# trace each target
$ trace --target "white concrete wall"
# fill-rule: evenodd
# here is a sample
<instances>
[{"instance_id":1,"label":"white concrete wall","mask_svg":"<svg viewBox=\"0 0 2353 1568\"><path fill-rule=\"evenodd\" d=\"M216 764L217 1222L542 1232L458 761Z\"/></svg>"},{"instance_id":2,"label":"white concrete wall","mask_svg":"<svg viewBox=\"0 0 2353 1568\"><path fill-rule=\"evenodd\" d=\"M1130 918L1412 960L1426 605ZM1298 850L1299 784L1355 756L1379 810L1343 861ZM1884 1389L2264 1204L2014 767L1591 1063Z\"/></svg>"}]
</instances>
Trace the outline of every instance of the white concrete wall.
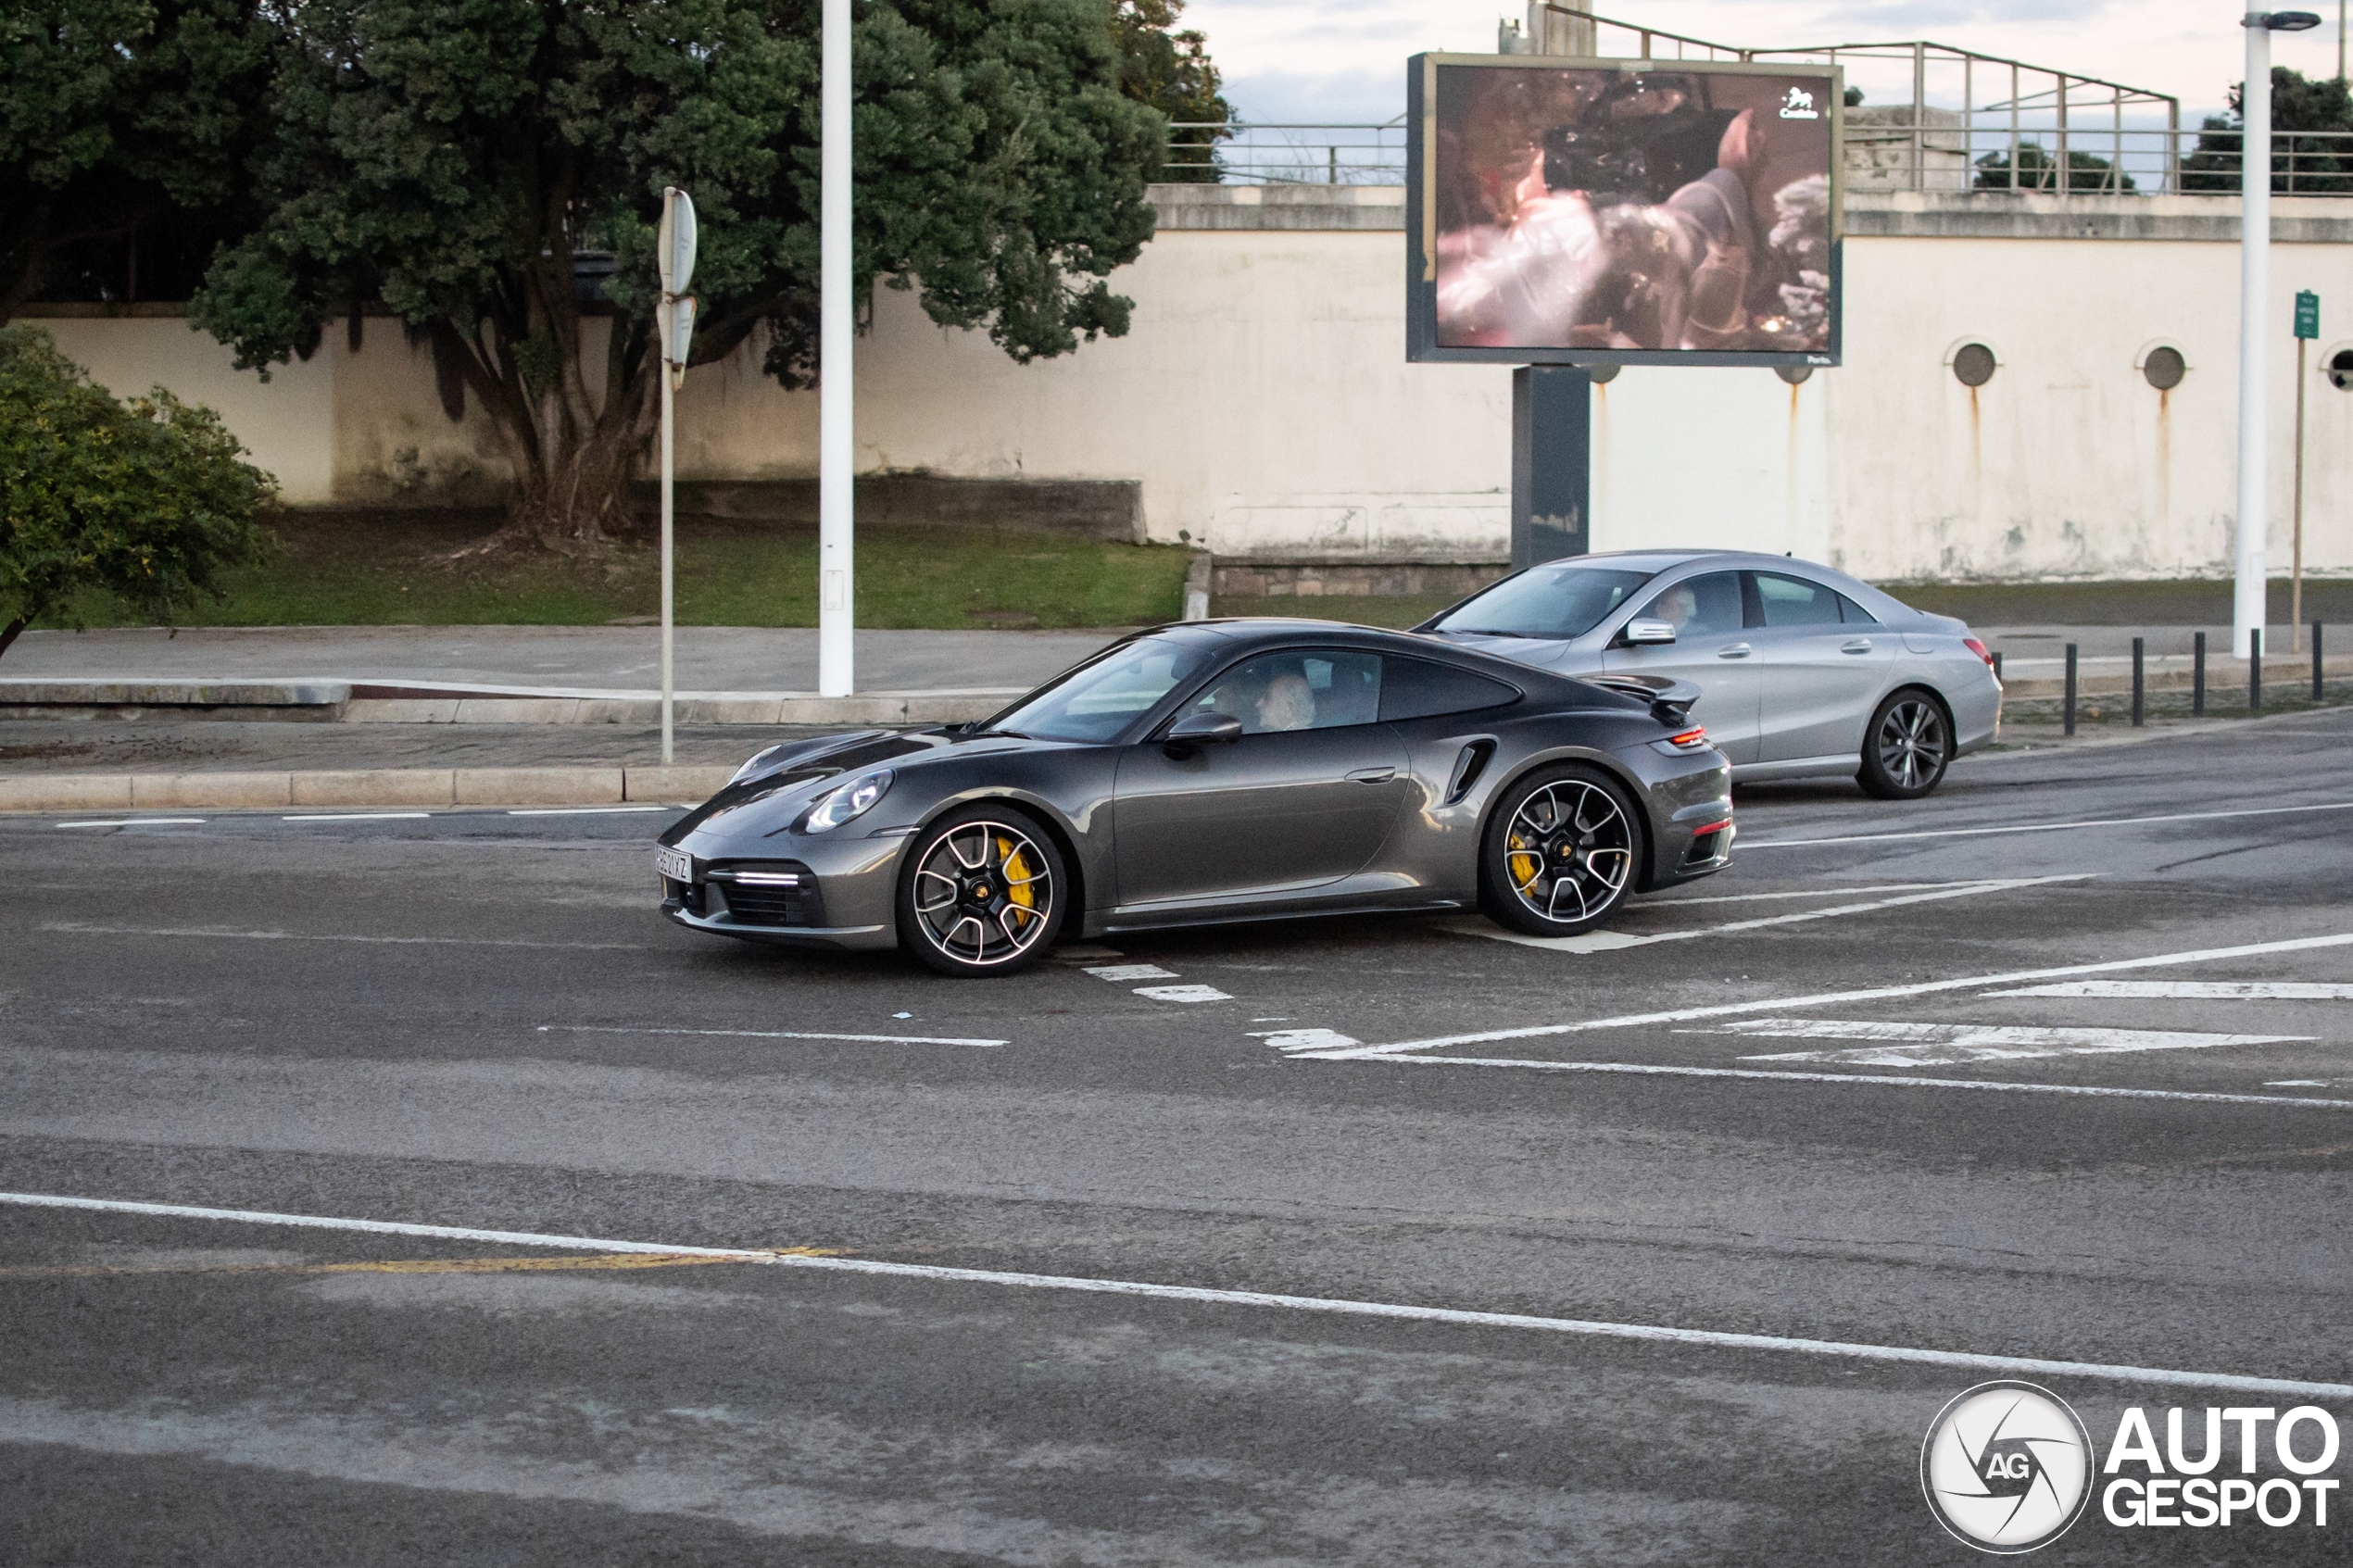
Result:
<instances>
[{"instance_id":1,"label":"white concrete wall","mask_svg":"<svg viewBox=\"0 0 2353 1568\"><path fill-rule=\"evenodd\" d=\"M1595 395L1594 547L1717 545L1799 553L1878 579L2218 575L2229 571L2233 501L2237 249L2216 233L2228 203L2120 198L2104 238L1999 237L2001 224L2045 235L2080 232L2069 208L1956 200L1943 215L1894 212L1914 198L1881 198L1881 233L1852 232L1846 243L1845 365L1793 388L1765 370L1628 369ZM1206 542L1224 557L1492 560L1506 553L1509 370L1403 361L1403 233L1375 210L1379 193L1339 193L1341 227L1313 227L1306 197L1279 214L1205 186L1198 226L1169 228L1114 282L1137 301L1131 334L1018 367L981 335L936 327L911 295L884 291L859 350L858 447L862 468L990 477L1139 480L1151 535ZM315 357L260 383L178 319L46 320L63 348L120 393L158 382L220 409L296 504L478 500L495 493L504 464L479 409L452 425L434 401L430 355L376 319L355 357L335 323ZM2322 294L2325 327L2308 381L2307 567L2353 571L2353 395L2331 388L2318 368L2353 339L2353 245L2288 242L2275 245L2271 562L2286 566L2294 382L2289 301L2300 286ZM692 371L681 402L680 474L686 479L758 480L814 472L817 400L761 377L757 343L727 363ZM2183 386L2160 395L2138 375L2137 360L2158 342L2181 348L2192 368ZM1974 395L1950 374L1952 349L1970 340L1994 347L2001 369ZM2340 203L2282 201L2292 233L2333 233Z\"/></svg>"}]
</instances>

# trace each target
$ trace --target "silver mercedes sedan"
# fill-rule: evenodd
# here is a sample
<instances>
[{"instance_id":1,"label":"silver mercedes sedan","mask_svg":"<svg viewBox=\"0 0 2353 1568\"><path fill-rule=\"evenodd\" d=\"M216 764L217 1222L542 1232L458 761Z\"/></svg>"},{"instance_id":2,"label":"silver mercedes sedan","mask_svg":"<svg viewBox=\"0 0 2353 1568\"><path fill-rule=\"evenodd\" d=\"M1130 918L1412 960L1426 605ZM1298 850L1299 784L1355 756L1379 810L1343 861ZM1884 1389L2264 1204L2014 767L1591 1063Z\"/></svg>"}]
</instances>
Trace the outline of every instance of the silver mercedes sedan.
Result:
<instances>
[{"instance_id":1,"label":"silver mercedes sedan","mask_svg":"<svg viewBox=\"0 0 2353 1568\"><path fill-rule=\"evenodd\" d=\"M1567 675L1596 674L1696 684L1704 694L1691 710L1742 782L1831 774L1853 775L1867 792L1884 798L1919 798L1936 788L1953 759L1989 744L1997 731L2002 692L1989 652L1960 620L1918 611L1876 588L1829 568L1782 556L1681 550L1588 555L1545 563L1504 579L1415 629Z\"/></svg>"}]
</instances>

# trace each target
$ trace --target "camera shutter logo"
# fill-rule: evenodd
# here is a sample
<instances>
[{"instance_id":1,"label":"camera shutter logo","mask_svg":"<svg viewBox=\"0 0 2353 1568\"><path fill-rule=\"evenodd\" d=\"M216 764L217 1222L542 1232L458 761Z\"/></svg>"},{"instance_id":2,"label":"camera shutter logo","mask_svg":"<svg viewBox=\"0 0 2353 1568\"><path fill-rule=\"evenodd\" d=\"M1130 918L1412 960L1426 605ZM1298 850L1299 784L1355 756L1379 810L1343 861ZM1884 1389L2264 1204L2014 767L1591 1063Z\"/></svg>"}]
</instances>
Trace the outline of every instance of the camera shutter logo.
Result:
<instances>
[{"instance_id":1,"label":"camera shutter logo","mask_svg":"<svg viewBox=\"0 0 2353 1568\"><path fill-rule=\"evenodd\" d=\"M1921 1485L1930 1508L1944 1528L1969 1546L1997 1554L2021 1554L2051 1543L2075 1524L2088 1505L2093 1481L2092 1449L2086 1429L2069 1405L2044 1388L2024 1382L2000 1381L1975 1386L1949 1402L1931 1423L1920 1452Z\"/></svg>"}]
</instances>

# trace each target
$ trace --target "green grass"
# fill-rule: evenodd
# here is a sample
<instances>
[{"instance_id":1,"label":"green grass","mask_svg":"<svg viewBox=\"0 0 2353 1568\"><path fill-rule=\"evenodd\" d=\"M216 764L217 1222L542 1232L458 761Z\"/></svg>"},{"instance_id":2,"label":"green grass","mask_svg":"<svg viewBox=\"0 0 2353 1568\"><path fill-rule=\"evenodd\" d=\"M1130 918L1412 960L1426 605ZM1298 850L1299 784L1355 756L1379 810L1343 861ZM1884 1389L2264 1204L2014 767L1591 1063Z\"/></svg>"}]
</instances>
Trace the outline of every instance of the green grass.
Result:
<instances>
[{"instance_id":1,"label":"green grass","mask_svg":"<svg viewBox=\"0 0 2353 1568\"><path fill-rule=\"evenodd\" d=\"M2232 621L2233 584L2227 581L2126 581L2103 583L1881 583L1882 589L1917 609L1963 618L1975 626L2041 624L2127 626L2228 625ZM2353 580L2308 578L2304 584L2302 620L2338 622L2353 619ZM2275 625L2290 618L2291 585L2282 580L2268 583L2267 619Z\"/></svg>"},{"instance_id":2,"label":"green grass","mask_svg":"<svg viewBox=\"0 0 2353 1568\"><path fill-rule=\"evenodd\" d=\"M443 624L598 625L659 616L659 558L648 540L618 542L594 557L573 558L535 550L450 558L497 527L495 515L366 513L285 517L267 560L235 575L226 602L195 606L180 622L191 626ZM1176 619L1189 553L1181 547L1116 544L1047 533L937 527L861 528L856 542L857 623L871 628L1100 627L1142 624ZM682 518L678 526L676 617L685 625L813 626L817 619L815 533L770 525ZM92 627L143 624L104 596L89 595L75 607Z\"/></svg>"}]
</instances>

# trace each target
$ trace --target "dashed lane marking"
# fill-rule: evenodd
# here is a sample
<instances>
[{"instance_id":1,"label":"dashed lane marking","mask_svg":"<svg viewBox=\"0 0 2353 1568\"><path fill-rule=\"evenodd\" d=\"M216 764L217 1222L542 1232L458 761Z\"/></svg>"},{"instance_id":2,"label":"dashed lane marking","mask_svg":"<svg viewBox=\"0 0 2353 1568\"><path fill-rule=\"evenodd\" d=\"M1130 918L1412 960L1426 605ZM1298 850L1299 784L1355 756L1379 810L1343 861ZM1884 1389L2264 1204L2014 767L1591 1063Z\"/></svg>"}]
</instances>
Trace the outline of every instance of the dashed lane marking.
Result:
<instances>
[{"instance_id":1,"label":"dashed lane marking","mask_svg":"<svg viewBox=\"0 0 2353 1568\"><path fill-rule=\"evenodd\" d=\"M688 809L670 804L645 804L641 805L557 808L509 809L505 815L526 817L594 815L600 814L635 814L683 810Z\"/></svg>"},{"instance_id":2,"label":"dashed lane marking","mask_svg":"<svg viewBox=\"0 0 2353 1568\"><path fill-rule=\"evenodd\" d=\"M1754 850L1987 835L2010 834L2270 816L2353 809L2353 801L2284 807L2166 814L2123 818L1860 834L1807 839L1740 840L1740 849Z\"/></svg>"},{"instance_id":3,"label":"dashed lane marking","mask_svg":"<svg viewBox=\"0 0 2353 1568\"><path fill-rule=\"evenodd\" d=\"M2088 880L2101 873L2073 873L2032 878L1991 880L1957 884L1940 884L1935 891L1686 930L1651 934L1603 930L1559 937L1541 937L1507 930L1480 919L1443 922L1446 929L1532 947L1585 955L1661 943L1730 935L1870 912L1911 905L2013 890L2020 888Z\"/></svg>"},{"instance_id":4,"label":"dashed lane marking","mask_svg":"<svg viewBox=\"0 0 2353 1568\"><path fill-rule=\"evenodd\" d=\"M391 811L326 814L301 814L281 816L280 821L290 822L326 822L409 820L425 820L431 817L431 812L420 811Z\"/></svg>"},{"instance_id":5,"label":"dashed lane marking","mask_svg":"<svg viewBox=\"0 0 2353 1568\"><path fill-rule=\"evenodd\" d=\"M1435 1050L1453 1046L1551 1036L1598 1030L1686 1022L1697 1020L1798 1008L1876 1000L2095 974L2353 946L2353 932L2221 947L2195 949L2129 959L1788 997L1778 997L1647 1012L1559 1023L1486 1031L1367 1046L1331 1054L1333 1060L1377 1058Z\"/></svg>"},{"instance_id":6,"label":"dashed lane marking","mask_svg":"<svg viewBox=\"0 0 2353 1568\"><path fill-rule=\"evenodd\" d=\"M1142 986L1134 988L1136 994L1151 999L1178 1003L1202 1003L1233 1000L1229 994L1209 985L1187 985Z\"/></svg>"},{"instance_id":7,"label":"dashed lane marking","mask_svg":"<svg viewBox=\"0 0 2353 1568\"><path fill-rule=\"evenodd\" d=\"M1859 1066L1931 1066L2005 1060L2186 1049L2203 1049L2310 1042L2313 1036L2157 1031L2124 1029L1769 1018L1734 1021L1705 1030L1680 1030L1676 1033L1710 1033L1780 1038L1867 1040L1876 1044L1844 1049L1811 1050L1744 1056L1741 1060L1833 1062Z\"/></svg>"},{"instance_id":8,"label":"dashed lane marking","mask_svg":"<svg viewBox=\"0 0 2353 1568\"><path fill-rule=\"evenodd\" d=\"M1736 902L1778 901L1824 897L1853 897L1936 889L1982 886L1985 879L1972 878L1858 886L1831 885L1802 890L1694 897L1668 895L1628 906L1631 909L1651 909Z\"/></svg>"},{"instance_id":9,"label":"dashed lane marking","mask_svg":"<svg viewBox=\"0 0 2353 1568\"><path fill-rule=\"evenodd\" d=\"M1264 1039L1268 1046L1288 1052L1345 1049L1360 1043L1353 1038L1327 1028L1304 1027L1284 1030L1247 1032L1248 1037Z\"/></svg>"},{"instance_id":10,"label":"dashed lane marking","mask_svg":"<svg viewBox=\"0 0 2353 1568\"><path fill-rule=\"evenodd\" d=\"M472 947L504 947L568 950L647 950L644 943L565 942L528 939L430 935L377 935L199 927L192 928L146 928L54 921L39 927L45 932L71 935L205 939L309 941L387 945L435 945Z\"/></svg>"},{"instance_id":11,"label":"dashed lane marking","mask_svg":"<svg viewBox=\"0 0 2353 1568\"><path fill-rule=\"evenodd\" d=\"M56 822L54 826L60 829L107 828L147 825L197 825L206 822L208 819L179 817L162 817L143 819L70 821Z\"/></svg>"},{"instance_id":12,"label":"dashed lane marking","mask_svg":"<svg viewBox=\"0 0 2353 1568\"><path fill-rule=\"evenodd\" d=\"M2083 997L2150 999L2353 1000L2353 984L2265 981L2222 982L2170 981L2103 981L2092 980L1986 992L1986 997Z\"/></svg>"},{"instance_id":13,"label":"dashed lane marking","mask_svg":"<svg viewBox=\"0 0 2353 1568\"><path fill-rule=\"evenodd\" d=\"M1149 963L1088 967L1083 972L1109 982L1118 983L1152 980L1174 980L1179 978L1176 972Z\"/></svg>"},{"instance_id":14,"label":"dashed lane marking","mask_svg":"<svg viewBox=\"0 0 2353 1568\"><path fill-rule=\"evenodd\" d=\"M1010 1044L1010 1040L990 1038L912 1036L887 1035L786 1031L768 1031L644 1026L539 1025L536 1031L602 1034L837 1041L840 1042L940 1045L997 1048Z\"/></svg>"},{"instance_id":15,"label":"dashed lane marking","mask_svg":"<svg viewBox=\"0 0 2353 1568\"><path fill-rule=\"evenodd\" d=\"M736 1260L778 1267L939 1282L1146 1298L1392 1321L1427 1322L1479 1329L1506 1329L1712 1348L2173 1386L2210 1387L2335 1401L2353 1399L2353 1384L2255 1377L2231 1374L1995 1355L1952 1350L1277 1294L1111 1279L945 1267L806 1253L668 1246L661 1244L32 1194L0 1193L0 1204L412 1236L598 1251Z\"/></svg>"}]
</instances>

